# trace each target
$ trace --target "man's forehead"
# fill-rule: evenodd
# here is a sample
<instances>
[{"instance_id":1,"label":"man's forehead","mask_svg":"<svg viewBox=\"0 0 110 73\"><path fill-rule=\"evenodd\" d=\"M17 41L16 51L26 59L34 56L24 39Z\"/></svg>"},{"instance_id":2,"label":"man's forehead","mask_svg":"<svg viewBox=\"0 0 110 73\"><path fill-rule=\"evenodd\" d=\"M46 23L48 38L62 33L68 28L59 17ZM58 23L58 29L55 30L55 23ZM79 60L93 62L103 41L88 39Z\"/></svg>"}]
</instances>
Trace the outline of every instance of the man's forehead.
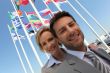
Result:
<instances>
[{"instance_id":1,"label":"man's forehead","mask_svg":"<svg viewBox=\"0 0 110 73\"><path fill-rule=\"evenodd\" d=\"M74 20L70 17L66 17L68 16L64 17L63 17L58 20L54 23L54 27L53 25L54 30L60 28L61 28L65 25L68 24Z\"/></svg>"}]
</instances>

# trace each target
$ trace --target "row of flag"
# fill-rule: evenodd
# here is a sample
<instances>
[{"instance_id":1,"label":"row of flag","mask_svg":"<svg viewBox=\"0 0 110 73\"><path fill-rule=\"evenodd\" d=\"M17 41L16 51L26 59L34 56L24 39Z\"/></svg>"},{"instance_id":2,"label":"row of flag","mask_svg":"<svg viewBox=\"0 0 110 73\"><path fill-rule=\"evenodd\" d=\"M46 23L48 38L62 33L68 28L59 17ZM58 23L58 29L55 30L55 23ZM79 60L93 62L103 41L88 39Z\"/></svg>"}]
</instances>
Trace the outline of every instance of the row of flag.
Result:
<instances>
[{"instance_id":1,"label":"row of flag","mask_svg":"<svg viewBox=\"0 0 110 73\"><path fill-rule=\"evenodd\" d=\"M27 38L28 41L33 52L34 53L37 60L41 67L43 66L43 64L39 56L40 55L38 55L32 40L31 37L37 33L37 29L38 30L43 26L49 26L50 18L46 18L47 15L47 17L51 15L52 15L57 12L59 11L52 11L48 8L42 10L38 12L38 15L37 12L31 11L33 12L24 12L26 16L26 17L23 16L23 12L20 10L20 6L25 6L29 4L29 0L10 0L14 2L11 3L14 4L13 6L15 10L15 11L12 12L8 11L9 17L12 23L13 24L9 24L8 26L11 36L13 40L13 42L15 46L16 49L18 50L17 48L16 42L17 40L20 44L22 50L27 62L32 73L34 73L34 72L30 63L25 52L25 50L23 46L24 46L21 41L21 40L25 40ZM65 0L44 0L45 4L47 5L53 2L57 3L59 5L61 3L65 2ZM21 58L20 61L22 64L23 70L24 68L25 73L27 73L25 68L22 62L23 62ZM26 36L22 35L19 30L21 29L22 31L22 28L24 32L22 33L25 33ZM24 21L23 21L27 16L28 22ZM31 0L34 5L35 0ZM45 53L47 57L48 60L49 56ZM18 51L17 52L20 57L19 51ZM41 18L39 16L40 14Z\"/></svg>"},{"instance_id":2,"label":"row of flag","mask_svg":"<svg viewBox=\"0 0 110 73\"><path fill-rule=\"evenodd\" d=\"M20 16L20 19L23 20L24 16L21 16L23 15L19 13L18 10L20 10L20 6L22 5L26 5L30 2L27 0L12 0L16 3L15 4L17 11L17 13L15 11L11 12L8 11L9 17L10 18L12 22L15 26L17 29L17 30L22 29L22 27L18 17L17 14ZM26 31L27 30L29 31L28 32L32 37L32 34L35 32L31 32L34 30L29 30L27 29L30 29L33 25L34 28L38 29L42 26L43 26L42 22L41 21L38 17L36 13L37 12L32 11L34 12L26 12L27 18L29 21L28 23L24 22L23 23L25 26ZM51 15L59 11L54 11L54 12L47 8L45 9L44 9L38 12L41 14L42 18L43 21L46 26L50 25L49 24L50 19L46 19L45 16L48 16L50 14ZM66 1L67 0L46 0L44 1L47 5L52 2L58 3L62 3ZM14 30L14 27L11 23L9 26L10 30ZM17 36L13 35L15 36L12 35L13 39L14 37L16 41L17 40ZM32 2L35 2L35 0L32 0ZM22 40L22 37L20 37L22 35L19 36ZM11 33L14 34L16 33Z\"/></svg>"}]
</instances>

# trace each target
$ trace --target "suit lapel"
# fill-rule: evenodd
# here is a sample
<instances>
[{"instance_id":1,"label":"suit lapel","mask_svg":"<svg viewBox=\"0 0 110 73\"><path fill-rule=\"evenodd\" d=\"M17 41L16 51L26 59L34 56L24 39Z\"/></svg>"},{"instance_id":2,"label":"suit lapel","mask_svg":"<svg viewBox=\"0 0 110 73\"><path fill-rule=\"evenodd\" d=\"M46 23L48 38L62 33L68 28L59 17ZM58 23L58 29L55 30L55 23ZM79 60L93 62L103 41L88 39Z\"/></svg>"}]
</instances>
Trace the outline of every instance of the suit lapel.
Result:
<instances>
[{"instance_id":1,"label":"suit lapel","mask_svg":"<svg viewBox=\"0 0 110 73\"><path fill-rule=\"evenodd\" d=\"M106 51L101 48L96 49L98 50L90 50L92 51L99 56L104 59L108 61L109 63L110 61L110 57L109 53L108 55Z\"/></svg>"}]
</instances>

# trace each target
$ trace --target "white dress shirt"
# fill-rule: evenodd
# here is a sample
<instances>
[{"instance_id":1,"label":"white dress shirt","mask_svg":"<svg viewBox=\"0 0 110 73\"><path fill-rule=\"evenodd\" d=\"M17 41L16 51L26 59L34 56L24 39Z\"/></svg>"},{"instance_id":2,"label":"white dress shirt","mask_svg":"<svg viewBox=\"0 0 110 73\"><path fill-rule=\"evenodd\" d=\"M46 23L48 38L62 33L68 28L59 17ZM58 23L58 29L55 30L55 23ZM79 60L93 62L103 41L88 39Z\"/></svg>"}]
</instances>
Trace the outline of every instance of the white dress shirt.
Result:
<instances>
[{"instance_id":1,"label":"white dress shirt","mask_svg":"<svg viewBox=\"0 0 110 73\"><path fill-rule=\"evenodd\" d=\"M53 56L50 56L48 63L47 68L51 67L53 64L58 64L62 63L62 62L55 59L54 58Z\"/></svg>"},{"instance_id":2,"label":"white dress shirt","mask_svg":"<svg viewBox=\"0 0 110 73\"><path fill-rule=\"evenodd\" d=\"M65 49L67 52L68 53L75 56L84 61L92 65L93 67L94 65L89 58L88 58L84 56L85 54L85 52L79 51L75 51L67 49ZM98 59L104 64L109 67L110 67L103 59L95 54ZM90 52L88 51L93 52L89 50L91 49L87 48L87 52Z\"/></svg>"}]
</instances>

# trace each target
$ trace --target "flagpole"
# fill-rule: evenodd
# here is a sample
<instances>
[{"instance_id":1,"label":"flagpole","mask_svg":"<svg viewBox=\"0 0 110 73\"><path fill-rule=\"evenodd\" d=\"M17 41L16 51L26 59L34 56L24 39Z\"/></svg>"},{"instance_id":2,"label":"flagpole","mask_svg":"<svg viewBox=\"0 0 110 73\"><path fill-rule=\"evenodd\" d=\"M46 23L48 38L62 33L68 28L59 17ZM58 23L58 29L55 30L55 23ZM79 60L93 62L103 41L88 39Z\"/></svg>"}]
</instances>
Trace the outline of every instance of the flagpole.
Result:
<instances>
[{"instance_id":1,"label":"flagpole","mask_svg":"<svg viewBox=\"0 0 110 73\"><path fill-rule=\"evenodd\" d=\"M35 56L41 67L43 67L43 63L41 61L39 57L33 44L32 43L31 39L30 39L26 30L25 29L25 25L24 27L23 23L20 18L18 14L17 15L18 17L22 26L24 31L26 35L28 40L33 52L34 52ZM11 1L11 2L17 14L17 11L12 0Z\"/></svg>"},{"instance_id":2,"label":"flagpole","mask_svg":"<svg viewBox=\"0 0 110 73\"><path fill-rule=\"evenodd\" d=\"M74 8L68 0L67 3L71 6L69 7L73 7L71 8L78 14L78 16L82 18L83 20L89 27L93 32L102 42L106 47L109 51L110 49L107 45L100 37L90 25L82 15Z\"/></svg>"},{"instance_id":3,"label":"flagpole","mask_svg":"<svg viewBox=\"0 0 110 73\"><path fill-rule=\"evenodd\" d=\"M14 24L13 23L12 21L12 25L14 26L15 32L17 36L17 40L18 39L22 50L26 60L32 73L34 73L34 70L33 70L28 58L24 48L18 35L17 30Z\"/></svg>"},{"instance_id":4,"label":"flagpole","mask_svg":"<svg viewBox=\"0 0 110 73\"><path fill-rule=\"evenodd\" d=\"M84 6L77 0L75 0L76 3L88 14L96 23L106 34L110 37L110 34L106 31L107 30L103 28L103 27L96 19Z\"/></svg>"},{"instance_id":5,"label":"flagpole","mask_svg":"<svg viewBox=\"0 0 110 73\"><path fill-rule=\"evenodd\" d=\"M25 13L27 18L30 23L30 21L28 17L26 11ZM49 57L47 53L45 52L46 55L49 60ZM31 28L34 30L34 35L36 35L35 32L36 31L32 28L34 27Z\"/></svg>"},{"instance_id":6,"label":"flagpole","mask_svg":"<svg viewBox=\"0 0 110 73\"><path fill-rule=\"evenodd\" d=\"M8 24L8 29L10 33L12 39L17 53L19 59L22 67L25 73L27 73L26 69L22 60L21 56L19 52L16 44L11 34L11 31L9 26Z\"/></svg>"}]
</instances>

